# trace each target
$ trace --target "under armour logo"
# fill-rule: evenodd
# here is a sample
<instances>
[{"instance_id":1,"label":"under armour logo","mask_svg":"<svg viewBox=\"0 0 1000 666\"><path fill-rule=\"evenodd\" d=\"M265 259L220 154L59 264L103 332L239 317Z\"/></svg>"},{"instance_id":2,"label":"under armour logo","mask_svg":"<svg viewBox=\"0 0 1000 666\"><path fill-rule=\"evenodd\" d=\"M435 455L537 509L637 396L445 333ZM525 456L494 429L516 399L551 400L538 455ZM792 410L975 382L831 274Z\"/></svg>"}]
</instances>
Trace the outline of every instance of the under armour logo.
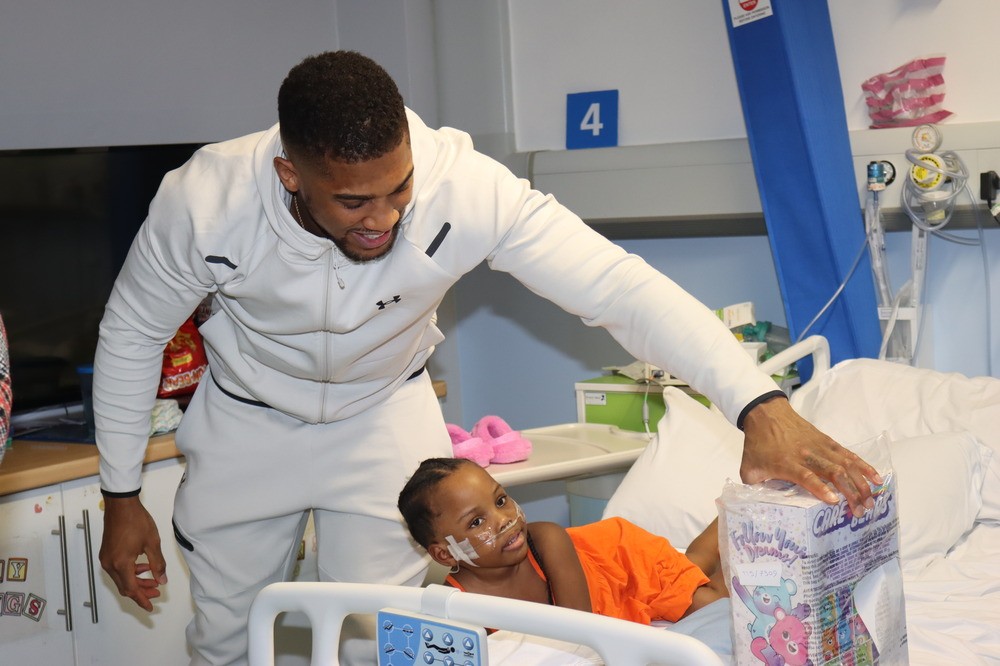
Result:
<instances>
[{"instance_id":1,"label":"under armour logo","mask_svg":"<svg viewBox=\"0 0 1000 666\"><path fill-rule=\"evenodd\" d=\"M402 300L400 295L395 295L391 298L386 301L379 300L376 304L379 310L383 310L390 304L394 303L398 303Z\"/></svg>"}]
</instances>

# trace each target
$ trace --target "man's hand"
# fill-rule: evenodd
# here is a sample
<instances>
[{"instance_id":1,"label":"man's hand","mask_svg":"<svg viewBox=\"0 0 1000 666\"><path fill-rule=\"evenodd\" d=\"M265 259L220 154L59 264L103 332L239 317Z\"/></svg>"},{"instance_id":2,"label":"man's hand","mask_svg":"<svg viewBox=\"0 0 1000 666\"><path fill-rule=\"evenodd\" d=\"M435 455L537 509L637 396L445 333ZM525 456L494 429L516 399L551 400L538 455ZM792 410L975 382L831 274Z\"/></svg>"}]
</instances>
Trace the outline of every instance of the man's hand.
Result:
<instances>
[{"instance_id":1,"label":"man's hand","mask_svg":"<svg viewBox=\"0 0 1000 666\"><path fill-rule=\"evenodd\" d=\"M120 594L130 598L143 609L151 612L153 608L152 599L160 596L159 585L167 583L164 560L161 552L159 535L155 523L137 497L121 498L106 497L103 540L100 551L100 562L117 587ZM148 562L136 562L137 558L144 554ZM141 574L152 573L152 579Z\"/></svg>"},{"instance_id":2,"label":"man's hand","mask_svg":"<svg viewBox=\"0 0 1000 666\"><path fill-rule=\"evenodd\" d=\"M866 509L874 506L868 481L879 484L883 481L876 470L854 453L844 448L797 414L785 399L779 397L758 405L747 414L744 420L745 440L740 474L744 483L753 484L772 478L794 482L828 503L836 503L840 499L825 482L829 482L844 495L855 516L862 516Z\"/></svg>"}]
</instances>

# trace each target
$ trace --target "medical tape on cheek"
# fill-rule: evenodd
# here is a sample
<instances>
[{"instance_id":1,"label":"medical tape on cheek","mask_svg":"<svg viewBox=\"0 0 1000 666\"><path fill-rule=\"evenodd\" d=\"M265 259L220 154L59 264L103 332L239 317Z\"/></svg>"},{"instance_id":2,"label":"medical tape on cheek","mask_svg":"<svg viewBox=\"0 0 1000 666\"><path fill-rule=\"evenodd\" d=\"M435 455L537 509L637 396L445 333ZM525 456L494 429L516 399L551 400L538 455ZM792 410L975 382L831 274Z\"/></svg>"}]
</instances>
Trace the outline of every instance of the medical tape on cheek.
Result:
<instances>
[{"instance_id":1,"label":"medical tape on cheek","mask_svg":"<svg viewBox=\"0 0 1000 666\"><path fill-rule=\"evenodd\" d=\"M452 535L447 535L445 539L448 545L448 550L452 557L459 561L474 567L479 567L472 561L478 559L479 555L471 544L468 539L464 539L461 543L457 542Z\"/></svg>"}]
</instances>

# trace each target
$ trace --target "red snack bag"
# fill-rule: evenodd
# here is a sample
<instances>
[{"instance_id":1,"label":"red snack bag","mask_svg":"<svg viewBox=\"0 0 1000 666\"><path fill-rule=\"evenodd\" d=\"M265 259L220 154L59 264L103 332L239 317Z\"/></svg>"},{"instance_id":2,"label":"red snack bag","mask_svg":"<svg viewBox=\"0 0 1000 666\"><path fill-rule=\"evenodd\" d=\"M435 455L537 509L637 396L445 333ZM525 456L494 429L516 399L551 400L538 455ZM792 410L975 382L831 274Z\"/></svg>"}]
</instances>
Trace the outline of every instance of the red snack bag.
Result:
<instances>
[{"instance_id":1,"label":"red snack bag","mask_svg":"<svg viewBox=\"0 0 1000 666\"><path fill-rule=\"evenodd\" d=\"M166 346L163 356L163 366L160 384L157 394L158 398L170 398L193 393L207 368L208 364L203 342L192 316L181 325L174 337Z\"/></svg>"}]
</instances>

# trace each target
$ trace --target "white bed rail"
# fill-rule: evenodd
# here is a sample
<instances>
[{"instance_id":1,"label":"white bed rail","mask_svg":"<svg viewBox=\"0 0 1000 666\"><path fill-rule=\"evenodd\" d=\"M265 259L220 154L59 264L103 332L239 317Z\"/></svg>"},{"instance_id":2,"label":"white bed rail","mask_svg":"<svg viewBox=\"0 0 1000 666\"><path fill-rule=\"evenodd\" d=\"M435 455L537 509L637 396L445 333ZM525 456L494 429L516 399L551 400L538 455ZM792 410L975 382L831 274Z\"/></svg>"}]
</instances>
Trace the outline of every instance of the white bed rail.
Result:
<instances>
[{"instance_id":1,"label":"white bed rail","mask_svg":"<svg viewBox=\"0 0 1000 666\"><path fill-rule=\"evenodd\" d=\"M808 381L795 389L790 396L790 402L793 408L801 414L813 413L815 409L815 402L817 396L821 378L831 370L831 355L828 341L825 337L818 335L813 335L791 346L762 363L758 366L765 372L772 374L779 372L788 365L811 355L813 362L813 371Z\"/></svg>"},{"instance_id":2,"label":"white bed rail","mask_svg":"<svg viewBox=\"0 0 1000 666\"><path fill-rule=\"evenodd\" d=\"M824 336L814 335L794 344L763 362L758 366L761 371L772 376L780 372L793 363L809 356L813 359L813 372L808 382L798 387L795 391L801 394L798 399L793 399L793 407L801 403L802 398L812 393L815 386L814 382L831 369L831 355L828 341ZM709 407L713 411L721 413L720 409L714 403Z\"/></svg>"},{"instance_id":3,"label":"white bed rail","mask_svg":"<svg viewBox=\"0 0 1000 666\"><path fill-rule=\"evenodd\" d=\"M817 378L830 369L831 365L831 355L828 341L825 337L818 335L813 335L789 347L763 362L759 366L762 371L768 374L773 374L793 363L812 354L814 367L811 380Z\"/></svg>"},{"instance_id":4,"label":"white bed rail","mask_svg":"<svg viewBox=\"0 0 1000 666\"><path fill-rule=\"evenodd\" d=\"M681 664L721 666L722 662L710 648L692 637L634 623L554 606L463 592L442 585L431 585L425 588L373 584L291 582L270 584L258 594L251 607L249 619L249 666L271 666L274 662L274 620L280 612L303 612L309 619L313 632L311 666L337 665L341 628L346 616L356 613L373 614L386 606L432 616L588 645L597 651L608 665L636 666L642 664Z\"/></svg>"}]
</instances>

